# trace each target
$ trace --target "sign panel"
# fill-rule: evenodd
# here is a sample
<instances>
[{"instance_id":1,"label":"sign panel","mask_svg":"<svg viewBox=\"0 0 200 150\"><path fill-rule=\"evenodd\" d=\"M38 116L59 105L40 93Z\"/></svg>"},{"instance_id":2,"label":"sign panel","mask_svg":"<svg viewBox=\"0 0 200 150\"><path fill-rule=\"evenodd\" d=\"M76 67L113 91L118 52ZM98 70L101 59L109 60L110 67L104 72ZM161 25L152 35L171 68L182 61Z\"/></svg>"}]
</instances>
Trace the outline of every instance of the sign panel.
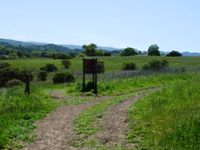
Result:
<instances>
[{"instance_id":1,"label":"sign panel","mask_svg":"<svg viewBox=\"0 0 200 150\"><path fill-rule=\"evenodd\" d=\"M84 69L85 73L90 74L96 73L95 72L96 67L95 69L96 66L95 64L96 62L96 60L94 59L85 59L84 61L85 65L84 63L85 67L85 71Z\"/></svg>"}]
</instances>

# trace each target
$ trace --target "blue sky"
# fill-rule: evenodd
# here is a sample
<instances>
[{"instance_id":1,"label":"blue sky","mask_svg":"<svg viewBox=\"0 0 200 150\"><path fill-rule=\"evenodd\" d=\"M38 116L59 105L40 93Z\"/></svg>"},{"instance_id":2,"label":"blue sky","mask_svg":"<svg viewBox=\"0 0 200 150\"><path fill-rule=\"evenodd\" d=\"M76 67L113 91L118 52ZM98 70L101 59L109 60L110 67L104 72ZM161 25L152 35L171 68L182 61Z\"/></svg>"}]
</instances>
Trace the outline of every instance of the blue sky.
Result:
<instances>
[{"instance_id":1,"label":"blue sky","mask_svg":"<svg viewBox=\"0 0 200 150\"><path fill-rule=\"evenodd\" d=\"M157 44L160 48L161 51L167 51L176 50L181 52L185 51L200 52L200 0L0 0L0 38L5 38L26 41L30 41L45 42L59 44L73 44L80 45L94 43L100 46L107 46L120 48L131 47L146 51L151 44Z\"/></svg>"}]
</instances>

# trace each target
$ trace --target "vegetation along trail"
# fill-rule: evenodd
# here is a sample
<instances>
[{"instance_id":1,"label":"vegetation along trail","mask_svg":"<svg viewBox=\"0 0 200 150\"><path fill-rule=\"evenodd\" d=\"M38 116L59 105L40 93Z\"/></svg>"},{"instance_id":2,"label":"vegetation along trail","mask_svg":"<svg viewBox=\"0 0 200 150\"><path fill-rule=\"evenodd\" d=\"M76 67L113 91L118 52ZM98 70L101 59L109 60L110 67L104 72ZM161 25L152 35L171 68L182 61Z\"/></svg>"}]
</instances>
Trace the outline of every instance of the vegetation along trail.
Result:
<instances>
[{"instance_id":1,"label":"vegetation along trail","mask_svg":"<svg viewBox=\"0 0 200 150\"><path fill-rule=\"evenodd\" d=\"M95 97L93 98L96 99L83 104L63 106L58 107L54 112L50 114L44 119L37 122L37 128L33 131L36 136L36 141L32 143L25 143L23 150L52 150L57 150L66 149L70 150L77 149L89 149L87 148L79 147L75 147L71 146L70 142L77 136L74 132L74 121L79 114L94 106L98 104L106 101L110 99L114 98L114 96L110 97L107 96ZM158 88L154 88L152 89L142 90L133 93L140 93L132 97L126 99L116 105L109 107L105 112L105 117L102 118L97 126L101 126L102 130L98 132L94 135L88 138L96 137L99 138L100 144L111 145L115 144L119 145L120 144L126 147L127 145L124 139L125 134L128 130L127 123L125 122L126 118L126 112L131 103L147 95L152 91ZM57 98L61 100L66 100L67 98L59 93L59 91L52 91L52 97ZM129 145L130 147L135 145Z\"/></svg>"},{"instance_id":2,"label":"vegetation along trail","mask_svg":"<svg viewBox=\"0 0 200 150\"><path fill-rule=\"evenodd\" d=\"M71 139L73 136L73 121L78 114L88 108L98 103L107 99L109 97L102 97L100 98L96 98L96 100L92 101L89 103L78 105L62 106L57 108L54 112L50 114L44 119L37 122L37 129L34 130L34 134L36 134L37 138L35 142L34 143L26 144L23 150L43 150L41 149L50 150L70 149L74 149L68 143ZM54 97L57 93L58 98L65 98L62 96L58 96L59 93L55 92L54 92L52 96Z\"/></svg>"},{"instance_id":3,"label":"vegetation along trail","mask_svg":"<svg viewBox=\"0 0 200 150\"><path fill-rule=\"evenodd\" d=\"M132 143L127 143L127 141L125 139L126 137L125 132L126 134L129 130L128 125L126 120L127 114L127 110L130 106L132 103L149 94L150 92L149 90L148 92L142 93L136 96L129 98L122 102L121 102L117 105L112 106L107 110L104 113L105 116L101 119L100 120L99 126L102 127L102 130L101 130L94 135L100 142L100 145L113 146L117 146L115 145L121 146L125 148L134 148L136 144Z\"/></svg>"}]
</instances>

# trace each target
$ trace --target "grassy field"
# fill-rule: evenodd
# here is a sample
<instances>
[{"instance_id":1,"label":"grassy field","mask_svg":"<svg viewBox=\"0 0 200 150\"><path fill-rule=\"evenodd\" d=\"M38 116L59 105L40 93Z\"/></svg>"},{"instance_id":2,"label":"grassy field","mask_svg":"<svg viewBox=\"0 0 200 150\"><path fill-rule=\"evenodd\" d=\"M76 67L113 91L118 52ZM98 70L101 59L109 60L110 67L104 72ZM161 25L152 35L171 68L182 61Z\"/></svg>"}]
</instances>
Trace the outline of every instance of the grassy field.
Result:
<instances>
[{"instance_id":1,"label":"grassy field","mask_svg":"<svg viewBox=\"0 0 200 150\"><path fill-rule=\"evenodd\" d=\"M105 62L105 66L106 72L116 72L120 71L123 63L126 63L131 62L135 63L138 69L141 69L144 65L145 64L154 59L160 59L158 60L165 59L168 61L169 61L169 67L175 68L179 68L183 67L188 68L200 68L200 57L164 57L166 56L159 57L153 56L149 57L145 56L140 56L122 57L116 56L114 57L98 57L98 60L103 61ZM30 70L35 71L39 70L39 68L46 65L47 63L51 63L55 64L58 68L59 69L64 69L61 65L61 60L47 59L20 59L18 60L3 60L0 62L6 62L10 63L13 67L17 67L19 68L26 69ZM71 60L72 64L69 70L70 71L82 71L82 58L75 58Z\"/></svg>"},{"instance_id":2,"label":"grassy field","mask_svg":"<svg viewBox=\"0 0 200 150\"><path fill-rule=\"evenodd\" d=\"M102 103L80 115L76 122L78 129L79 121L86 114L90 114L98 110L100 114L110 105L116 104L121 101L125 100L128 95L129 97L130 92L159 86L164 88L163 89L148 96L131 106L127 119L132 132L127 134L127 142L139 142L140 148L153 149L200 149L200 132L199 128L200 124L200 105L199 101L200 97L199 85L200 79L199 71L192 72L200 68L200 57L181 57L177 58L161 57L133 56L135 57L101 57L97 59L105 62L106 73L104 75L98 82L98 95L114 96L118 95L118 99L112 99L108 102ZM37 81L36 76L31 85L31 95L24 95L24 85L11 88L0 88L0 149L12 147L20 147L19 141L24 141L29 142L34 141L35 137L34 136L30 137L28 135L35 127L35 121L42 118L57 107L63 104L54 100L49 96L49 92L53 90L61 90L64 94L71 95L82 95L82 93L76 90L81 86L82 80L77 78L75 83L65 84L53 84L51 78L54 73L50 73L49 76L48 81L45 82ZM169 67L174 68L185 68L189 71L184 72L166 73L168 72L158 73L152 73L147 75L127 77L120 76L113 79L104 77L113 73L119 72L123 63L128 62L134 62L140 70L143 65L154 59L165 59L169 61ZM12 60L0 61L10 63L12 67L17 67L23 69L27 69L32 71L36 74L40 67L44 66L47 63L52 63L56 65L60 71L82 72L82 58L76 58L71 60L72 62L70 69L64 69L61 65L61 60L45 59L34 59ZM92 99L77 98L63 103L64 105L83 103ZM119 96L123 94L127 94L127 96ZM89 95L93 93L86 93ZM86 131L84 134L88 134Z\"/></svg>"},{"instance_id":3,"label":"grassy field","mask_svg":"<svg viewBox=\"0 0 200 150\"><path fill-rule=\"evenodd\" d=\"M35 128L35 126L34 122L37 120L42 118L48 113L54 109L58 106L56 102L51 99L46 94L36 87L32 87L32 93L34 94L28 95L24 94L24 87L19 86L21 87L16 87L9 89L1 89L0 92L1 95L0 98L0 149L4 148L5 145L9 145L11 146L18 147L17 140L19 143L19 140L26 141L32 141L34 140L34 136L29 138L28 134L31 130Z\"/></svg>"},{"instance_id":4,"label":"grassy field","mask_svg":"<svg viewBox=\"0 0 200 150\"><path fill-rule=\"evenodd\" d=\"M188 78L188 80L179 82L180 83L170 85L155 93L154 93L139 101L130 108L129 113L127 118L129 121L129 125L132 130L127 137L129 142L137 140L140 144L140 147L150 149L175 149L182 150L195 149L200 149L200 101L200 76L198 75L194 78Z\"/></svg>"}]
</instances>

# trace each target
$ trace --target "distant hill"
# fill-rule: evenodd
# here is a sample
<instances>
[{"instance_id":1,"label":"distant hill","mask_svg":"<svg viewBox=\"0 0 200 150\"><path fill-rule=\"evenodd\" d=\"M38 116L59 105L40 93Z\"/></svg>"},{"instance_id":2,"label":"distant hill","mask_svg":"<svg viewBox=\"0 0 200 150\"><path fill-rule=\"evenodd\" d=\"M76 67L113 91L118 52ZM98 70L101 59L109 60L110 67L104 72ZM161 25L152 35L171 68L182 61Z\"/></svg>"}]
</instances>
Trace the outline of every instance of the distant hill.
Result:
<instances>
[{"instance_id":1,"label":"distant hill","mask_svg":"<svg viewBox=\"0 0 200 150\"><path fill-rule=\"evenodd\" d=\"M20 46L18 45L24 46L37 45L43 45L46 43L34 42L26 42L14 40L8 39L4 39L0 38L0 43L7 43L13 46Z\"/></svg>"},{"instance_id":2,"label":"distant hill","mask_svg":"<svg viewBox=\"0 0 200 150\"><path fill-rule=\"evenodd\" d=\"M185 56L200 56L200 53L190 52L182 52L182 55Z\"/></svg>"},{"instance_id":3,"label":"distant hill","mask_svg":"<svg viewBox=\"0 0 200 150\"><path fill-rule=\"evenodd\" d=\"M57 45L59 48L64 49L60 47L63 47L68 48L69 51L69 49L77 51L81 52L79 51L82 50L82 46L78 45L69 44L53 44L49 43L35 42L25 41L27 42L14 40L8 39L4 39L0 38L0 42L1 44L4 43L4 44L6 43L13 46L19 46L32 47L37 48L38 46L40 50L42 46L46 47L50 47L49 46L50 45L54 47L55 49L55 45ZM99 46L96 48L101 49L107 51L113 51L122 50L122 47L121 49L119 48L107 47ZM49 45L47 46L44 45Z\"/></svg>"},{"instance_id":4,"label":"distant hill","mask_svg":"<svg viewBox=\"0 0 200 150\"><path fill-rule=\"evenodd\" d=\"M78 45L68 44L54 44L38 42L34 42L26 41L28 42L14 40L8 39L4 39L0 38L0 44L2 45L9 46L7 45L16 46L21 46L32 49L32 48L43 51L52 51L68 53L72 52L79 53L82 51L82 46ZM124 49L122 48L117 48L109 47L97 46L98 49L103 49L101 50L107 51L112 53L116 53ZM200 56L200 53L188 52L182 52L182 55L185 56ZM169 53L170 52L166 52L160 51L162 52L160 53L165 55ZM141 50L136 50L139 51Z\"/></svg>"},{"instance_id":5,"label":"distant hill","mask_svg":"<svg viewBox=\"0 0 200 150\"><path fill-rule=\"evenodd\" d=\"M182 54L181 52L182 56L200 56L200 53L194 52L182 52ZM160 51L162 52L160 53L165 55L170 53L171 52L166 52Z\"/></svg>"},{"instance_id":6,"label":"distant hill","mask_svg":"<svg viewBox=\"0 0 200 150\"><path fill-rule=\"evenodd\" d=\"M23 48L27 50L26 51L32 52L30 51L37 50L43 52L60 52L64 53L69 54L70 52L79 53L83 50L81 49L73 48L73 49L59 45L45 43L35 42L25 42L13 40L7 39L0 39L0 44L9 47L7 46L12 46L16 47L17 50L19 46L20 47L19 50L17 51L21 51L22 48L21 47L25 47Z\"/></svg>"},{"instance_id":7,"label":"distant hill","mask_svg":"<svg viewBox=\"0 0 200 150\"><path fill-rule=\"evenodd\" d=\"M109 47L97 46L98 49L101 49L105 51L112 51L121 50L124 48L117 48ZM60 45L71 49L82 49L82 46L78 45Z\"/></svg>"}]
</instances>

